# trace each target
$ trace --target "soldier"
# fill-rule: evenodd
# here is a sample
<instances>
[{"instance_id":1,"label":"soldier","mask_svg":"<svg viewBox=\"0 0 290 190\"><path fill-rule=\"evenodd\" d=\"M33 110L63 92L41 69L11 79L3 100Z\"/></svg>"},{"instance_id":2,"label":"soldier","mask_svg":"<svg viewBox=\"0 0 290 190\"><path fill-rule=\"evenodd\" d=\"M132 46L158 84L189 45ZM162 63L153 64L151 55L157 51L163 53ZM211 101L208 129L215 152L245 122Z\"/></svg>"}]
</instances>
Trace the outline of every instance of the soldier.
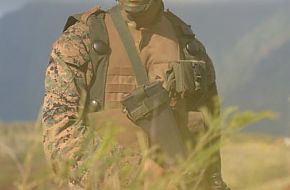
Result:
<instances>
[{"instance_id":1,"label":"soldier","mask_svg":"<svg viewBox=\"0 0 290 190\"><path fill-rule=\"evenodd\" d=\"M151 137L151 129L146 131L146 127L139 119L148 114L142 112L141 117L134 115L127 101L141 85L142 94L148 89L146 102L150 100L149 92L160 84L167 89L168 102L170 110L164 109L173 117L167 118L178 125L178 132L191 139L195 139L196 134L186 127L197 121L196 117L201 115L197 109L205 105L213 114L217 108L214 106L213 99L217 94L214 69L211 61L207 54L203 45L198 41L188 25L169 11L164 11L164 5L162 0L119 0L118 5L109 11L104 11L96 7L84 13L70 17L63 33L58 40L54 43L46 73L44 102L42 119L44 135L44 146L47 157L56 165L63 160L70 159L75 161L73 168L77 168L79 163L87 158L80 151L80 145L89 128L90 115L93 115L93 123L101 124L107 116L115 115L111 119L127 127L126 138L119 141L125 146L131 146L136 143L135 132L142 128L149 136L151 141L163 146L162 143L170 143L167 138ZM207 190L224 190L229 189L222 180L220 169L220 159L219 152L217 152L215 162L207 168L206 173ZM123 20L126 24L128 32L135 47L126 47L127 41L117 25ZM159 113L163 104L155 102L163 102L163 97L159 101L155 101L148 109L153 112L158 107ZM136 49L138 55L136 59L141 62L143 66L134 66L134 54ZM134 123L127 119L122 112L124 105ZM153 122L165 122L165 120L157 121L161 116L155 117L153 113ZM133 68L143 67L146 74ZM145 81L143 86L139 75L144 75ZM92 146L97 148L99 140L95 140ZM174 143L179 144L178 134ZM157 95L165 95L162 90ZM153 84L147 88L147 82ZM160 132L160 128L151 127ZM78 183L77 179L73 179L74 183ZM119 10L119 17L115 14ZM158 80L161 83L153 83ZM135 124L142 126L137 128ZM167 152L165 144L164 151ZM126 99L124 96L129 94Z\"/></svg>"}]
</instances>

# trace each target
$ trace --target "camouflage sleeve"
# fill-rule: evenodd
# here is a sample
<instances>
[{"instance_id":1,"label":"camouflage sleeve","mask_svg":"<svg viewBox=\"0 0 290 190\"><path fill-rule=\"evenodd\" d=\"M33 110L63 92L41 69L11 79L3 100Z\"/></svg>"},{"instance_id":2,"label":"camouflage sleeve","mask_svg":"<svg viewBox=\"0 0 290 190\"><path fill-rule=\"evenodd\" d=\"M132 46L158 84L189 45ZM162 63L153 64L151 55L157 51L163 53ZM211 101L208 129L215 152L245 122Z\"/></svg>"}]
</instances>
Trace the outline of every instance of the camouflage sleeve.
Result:
<instances>
[{"instance_id":1,"label":"camouflage sleeve","mask_svg":"<svg viewBox=\"0 0 290 190\"><path fill-rule=\"evenodd\" d=\"M45 93L42 111L42 120L44 139L44 145L46 156L54 163L56 163L55 167L58 166L57 162L68 161L76 161L80 160L79 147L86 130L83 120L87 93L87 87L90 81L90 74L88 74L90 60L88 52L89 43L88 30L84 24L76 23L76 24L67 29L53 45L53 46L46 72L45 85Z\"/></svg>"}]
</instances>

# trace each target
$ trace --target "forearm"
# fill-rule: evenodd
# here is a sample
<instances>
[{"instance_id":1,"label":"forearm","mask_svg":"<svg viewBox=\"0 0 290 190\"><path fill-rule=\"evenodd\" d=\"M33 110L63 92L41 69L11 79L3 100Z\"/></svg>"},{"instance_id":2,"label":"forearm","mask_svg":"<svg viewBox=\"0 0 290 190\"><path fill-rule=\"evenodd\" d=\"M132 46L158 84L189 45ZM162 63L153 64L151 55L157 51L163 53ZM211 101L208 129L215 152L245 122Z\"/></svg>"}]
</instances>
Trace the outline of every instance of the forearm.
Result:
<instances>
[{"instance_id":1,"label":"forearm","mask_svg":"<svg viewBox=\"0 0 290 190\"><path fill-rule=\"evenodd\" d=\"M47 156L51 161L56 162L74 160L78 160L77 157L79 149L78 146L86 130L86 127L83 123L83 106L81 102L81 95L78 91L74 83L75 76L69 71L69 67L60 62L60 59L55 57L51 59L47 69L45 85L45 94L42 111L42 120L45 150ZM54 60L58 59L58 61Z\"/></svg>"}]
</instances>

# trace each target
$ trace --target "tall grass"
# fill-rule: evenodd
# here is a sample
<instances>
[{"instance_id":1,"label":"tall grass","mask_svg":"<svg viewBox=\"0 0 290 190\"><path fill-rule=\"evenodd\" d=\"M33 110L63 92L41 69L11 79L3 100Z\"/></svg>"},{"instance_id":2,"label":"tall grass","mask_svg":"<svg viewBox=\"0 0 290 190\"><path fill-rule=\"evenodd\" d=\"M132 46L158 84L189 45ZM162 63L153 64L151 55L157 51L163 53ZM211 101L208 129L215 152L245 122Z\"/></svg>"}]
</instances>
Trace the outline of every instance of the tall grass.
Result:
<instances>
[{"instance_id":1,"label":"tall grass","mask_svg":"<svg viewBox=\"0 0 290 190\"><path fill-rule=\"evenodd\" d=\"M86 173L85 185L87 189L118 190L126 189L131 190L149 189L151 190L190 189L197 189L198 185L204 174L203 169L213 161L211 157L219 146L212 146L208 149L206 145L211 139L216 137L221 127L225 144L222 149L224 174L227 181L234 189L251 189L261 190L271 186L270 182L283 186L287 183L285 179L290 176L289 169L285 166L290 166L286 151L287 147L279 144L273 145L268 142L275 142L274 139L258 137L251 138L251 137L240 135L236 138L238 131L250 123L266 118L274 117L271 112L240 112L236 109L228 109L218 118L211 118L205 113L206 120L211 127L211 130L209 130L200 137L196 146L190 148L189 155L185 160L180 160L173 166L169 168L159 170L158 166L154 167L150 162L150 158L154 157L154 151L146 146L146 138L140 133L139 138L140 152L137 156L132 150L124 148L120 148L117 143L116 138L118 131L109 127L105 134L102 136L102 140L96 151L92 152L87 160L83 162L76 173L78 175L82 175ZM67 189L70 161L63 165L61 175L55 175L52 171L49 163L45 160L42 148L42 142L41 127L37 124L33 129L32 124L14 124L6 125L4 124L0 126L0 161L1 165L0 180L0 189L39 190L46 189ZM94 132L92 132L89 138L94 136ZM261 186L267 181L266 187ZM269 147L273 148L270 152ZM85 170L89 167L89 171Z\"/></svg>"}]
</instances>

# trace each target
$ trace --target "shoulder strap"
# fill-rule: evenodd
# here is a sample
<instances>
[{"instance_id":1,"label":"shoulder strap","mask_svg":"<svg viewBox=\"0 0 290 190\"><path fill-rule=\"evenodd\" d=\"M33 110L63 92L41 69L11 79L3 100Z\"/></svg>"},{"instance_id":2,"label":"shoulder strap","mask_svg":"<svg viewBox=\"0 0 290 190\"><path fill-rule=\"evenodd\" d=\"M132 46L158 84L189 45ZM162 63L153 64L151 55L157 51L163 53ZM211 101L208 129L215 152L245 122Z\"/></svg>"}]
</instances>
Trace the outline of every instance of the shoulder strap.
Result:
<instances>
[{"instance_id":1,"label":"shoulder strap","mask_svg":"<svg viewBox=\"0 0 290 190\"><path fill-rule=\"evenodd\" d=\"M135 73L137 82L139 86L147 84L149 80L148 79L147 73L141 61L140 57L138 53L133 39L127 25L123 19L120 10L119 6L118 5L114 7L109 11L112 17L113 22L117 30L125 48L132 65L134 72Z\"/></svg>"},{"instance_id":2,"label":"shoulder strap","mask_svg":"<svg viewBox=\"0 0 290 190\"><path fill-rule=\"evenodd\" d=\"M195 36L195 35L192 31L191 26L187 24L181 19L173 13L168 9L169 10L165 11L165 15L171 22L174 26L175 29L178 30L178 34L184 37L190 38L194 38Z\"/></svg>"},{"instance_id":3,"label":"shoulder strap","mask_svg":"<svg viewBox=\"0 0 290 190\"><path fill-rule=\"evenodd\" d=\"M87 101L89 112L101 111L104 107L105 85L108 63L110 52L108 32L107 31L104 20L105 16L105 11L101 10L99 6L96 6L89 10L84 13L74 15L69 17L63 31L77 22L82 22L89 27L89 31L90 39L91 43L89 49L88 49L92 64L93 72L93 76L90 84L89 85L89 92Z\"/></svg>"},{"instance_id":4,"label":"shoulder strap","mask_svg":"<svg viewBox=\"0 0 290 190\"><path fill-rule=\"evenodd\" d=\"M180 46L181 47L180 50L181 59L185 59L185 60L193 58L188 53L186 49L187 46L190 41L192 41L192 39L195 39L195 34L192 32L191 27L191 26L187 24L177 16L170 11L168 10L164 12L164 14L166 17L172 24L174 28L178 38Z\"/></svg>"}]
</instances>

